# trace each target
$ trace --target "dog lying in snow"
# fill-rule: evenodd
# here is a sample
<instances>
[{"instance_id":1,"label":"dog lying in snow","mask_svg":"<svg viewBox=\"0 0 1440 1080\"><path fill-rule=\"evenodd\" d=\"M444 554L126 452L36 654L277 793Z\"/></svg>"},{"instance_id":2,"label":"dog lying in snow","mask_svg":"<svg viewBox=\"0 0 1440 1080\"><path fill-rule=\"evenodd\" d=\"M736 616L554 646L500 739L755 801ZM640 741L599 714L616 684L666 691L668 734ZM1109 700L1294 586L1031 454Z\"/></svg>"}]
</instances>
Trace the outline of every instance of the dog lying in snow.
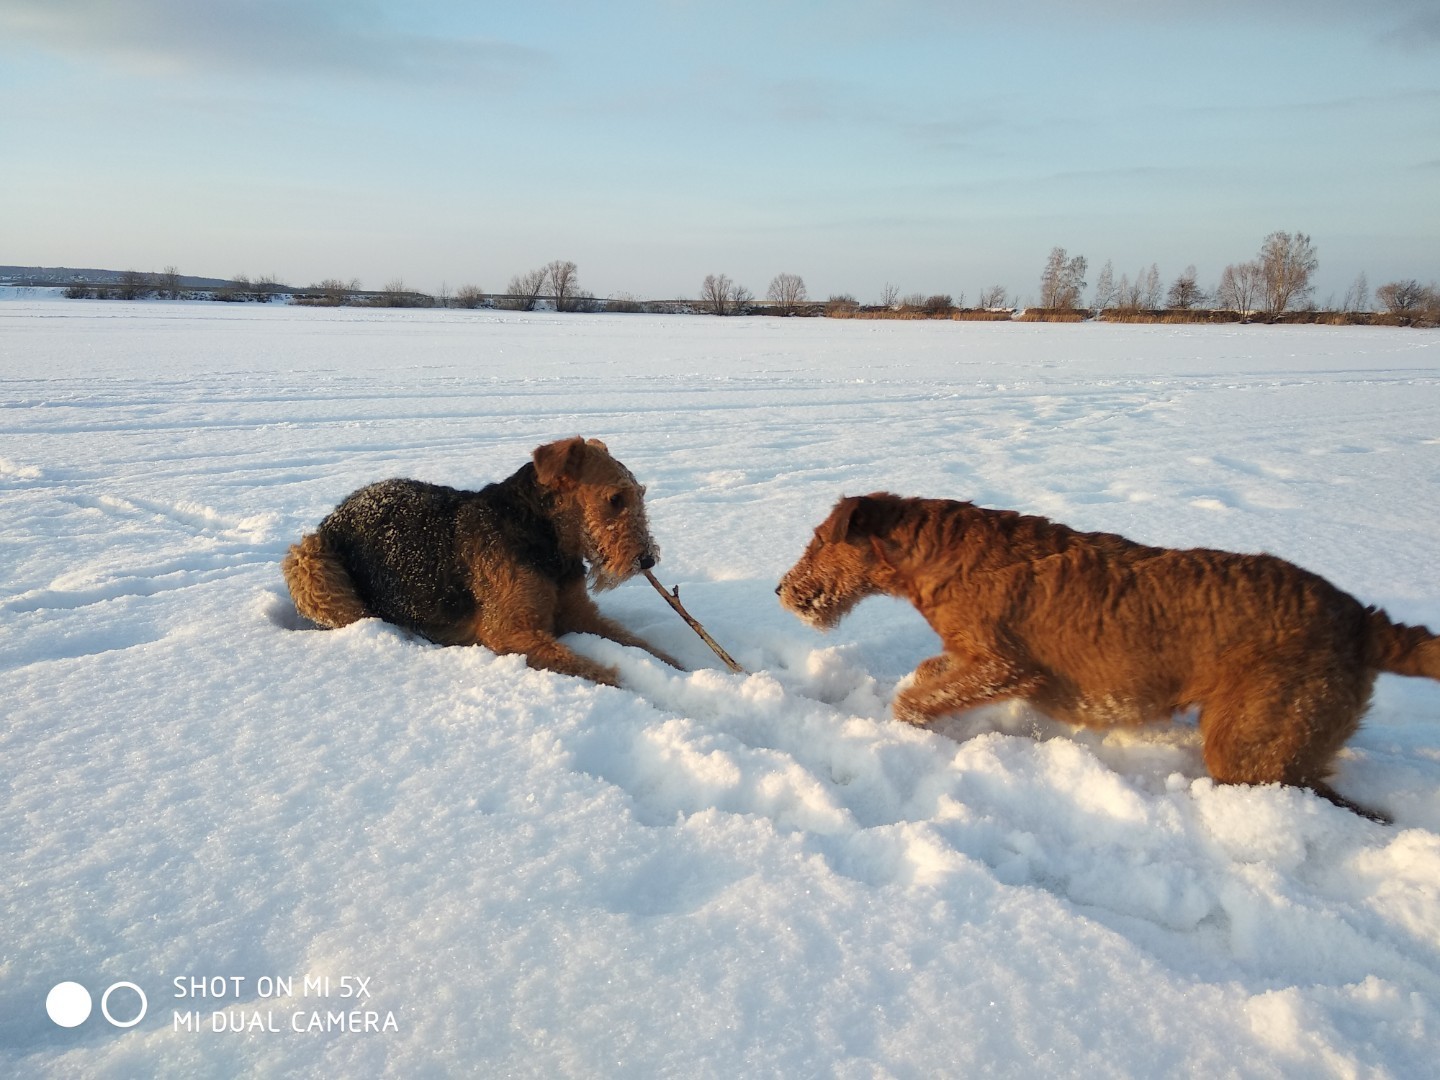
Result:
<instances>
[{"instance_id":1,"label":"dog lying in snow","mask_svg":"<svg viewBox=\"0 0 1440 1080\"><path fill-rule=\"evenodd\" d=\"M354 492L285 555L281 569L299 612L322 627L336 628L375 615L445 645L481 644L498 653L523 653L529 666L616 685L619 672L575 653L556 639L569 632L592 633L645 650L673 667L680 663L602 614L586 590L587 573L595 589L610 588L657 563L659 549L650 535L643 499L645 490L599 439L572 438L543 445L508 479L470 492L406 479L385 480Z\"/></svg>"}]
</instances>

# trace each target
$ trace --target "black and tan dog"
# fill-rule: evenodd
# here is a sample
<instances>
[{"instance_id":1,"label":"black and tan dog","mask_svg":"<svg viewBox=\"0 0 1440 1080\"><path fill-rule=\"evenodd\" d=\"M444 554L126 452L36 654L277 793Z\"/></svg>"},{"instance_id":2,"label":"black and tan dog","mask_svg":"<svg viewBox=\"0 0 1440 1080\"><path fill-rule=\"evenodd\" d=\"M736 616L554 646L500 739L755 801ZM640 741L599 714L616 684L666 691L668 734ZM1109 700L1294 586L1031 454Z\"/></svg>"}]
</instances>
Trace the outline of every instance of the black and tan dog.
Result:
<instances>
[{"instance_id":1,"label":"black and tan dog","mask_svg":"<svg viewBox=\"0 0 1440 1080\"><path fill-rule=\"evenodd\" d=\"M644 649L672 667L679 663L600 613L587 591L587 573L592 588L607 589L656 564L659 551L649 532L641 484L598 440L577 437L538 446L529 462L505 480L472 492L405 479L383 480L352 493L286 556L281 568L299 613L321 626L333 629L373 615L446 645L481 644L497 653L524 654L530 666L617 685L618 671L581 656L556 640L567 632L591 633Z\"/></svg>"},{"instance_id":2,"label":"black and tan dog","mask_svg":"<svg viewBox=\"0 0 1440 1080\"><path fill-rule=\"evenodd\" d=\"M1380 821L1387 818L1342 798L1326 782L1335 754L1358 728L1378 671L1440 679L1440 639L1422 627L1401 626L1317 576L1275 556L1147 547L1114 534L1082 533L1042 518L945 500L913 499L878 493L840 500L777 590L785 606L820 628L829 628L868 595L885 594L909 599L942 639L944 653L922 662L892 705L897 718L917 724L996 700L1022 698L1056 719L1100 728L1165 719L1178 710L1198 707L1205 763L1217 782L1282 783L1307 787L1338 804Z\"/></svg>"}]
</instances>

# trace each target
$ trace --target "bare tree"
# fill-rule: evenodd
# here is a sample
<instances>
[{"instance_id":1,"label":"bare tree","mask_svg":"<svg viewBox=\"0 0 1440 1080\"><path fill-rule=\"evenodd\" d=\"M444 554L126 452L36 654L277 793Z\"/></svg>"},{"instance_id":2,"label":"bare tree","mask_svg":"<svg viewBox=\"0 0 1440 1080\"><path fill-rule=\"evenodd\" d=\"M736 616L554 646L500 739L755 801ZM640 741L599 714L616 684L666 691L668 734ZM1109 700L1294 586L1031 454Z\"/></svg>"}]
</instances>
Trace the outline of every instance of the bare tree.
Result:
<instances>
[{"instance_id":1,"label":"bare tree","mask_svg":"<svg viewBox=\"0 0 1440 1080\"><path fill-rule=\"evenodd\" d=\"M181 298L181 286L179 270L173 265L169 265L157 276L157 293L162 299L177 300Z\"/></svg>"},{"instance_id":2,"label":"bare tree","mask_svg":"<svg viewBox=\"0 0 1440 1080\"><path fill-rule=\"evenodd\" d=\"M700 302L711 314L723 316L743 313L753 298L749 290L730 280L725 274L719 275L707 275L702 285Z\"/></svg>"},{"instance_id":3,"label":"bare tree","mask_svg":"<svg viewBox=\"0 0 1440 1080\"><path fill-rule=\"evenodd\" d=\"M545 286L547 277L547 268L543 267L511 278L506 289L508 297L504 304L512 309L528 311L534 310L539 297Z\"/></svg>"},{"instance_id":4,"label":"bare tree","mask_svg":"<svg viewBox=\"0 0 1440 1080\"><path fill-rule=\"evenodd\" d=\"M1107 260L1101 270L1095 286L1092 301L1092 307L1096 313L1102 312L1113 305L1116 300L1116 288L1113 278L1113 270L1111 261Z\"/></svg>"},{"instance_id":5,"label":"bare tree","mask_svg":"<svg viewBox=\"0 0 1440 1080\"><path fill-rule=\"evenodd\" d=\"M575 309L578 290L578 273L576 265L573 261L555 260L548 264L543 271L545 284L549 287L557 311L570 311Z\"/></svg>"},{"instance_id":6,"label":"bare tree","mask_svg":"<svg viewBox=\"0 0 1440 1080\"><path fill-rule=\"evenodd\" d=\"M1157 264L1152 263L1148 270L1143 273L1142 306L1149 311L1159 308L1161 301L1161 280ZM1137 277L1137 282L1141 279Z\"/></svg>"},{"instance_id":7,"label":"bare tree","mask_svg":"<svg viewBox=\"0 0 1440 1080\"><path fill-rule=\"evenodd\" d=\"M1074 308L1079 307L1086 284L1084 277L1088 261L1082 256L1068 257L1065 248L1054 247L1042 274L1040 306L1046 308Z\"/></svg>"},{"instance_id":8,"label":"bare tree","mask_svg":"<svg viewBox=\"0 0 1440 1080\"><path fill-rule=\"evenodd\" d=\"M154 288L149 274L134 270L128 270L121 273L116 292L119 299L126 300L142 299L149 296Z\"/></svg>"},{"instance_id":9,"label":"bare tree","mask_svg":"<svg viewBox=\"0 0 1440 1080\"><path fill-rule=\"evenodd\" d=\"M994 285L980 291L977 305L982 309L997 309L1007 307L1009 299L1007 290L1004 286Z\"/></svg>"},{"instance_id":10,"label":"bare tree","mask_svg":"<svg viewBox=\"0 0 1440 1080\"><path fill-rule=\"evenodd\" d=\"M1132 312L1138 311L1142 305L1142 286L1139 276L1133 284L1126 274L1122 274L1120 281L1115 287L1114 306L1121 311Z\"/></svg>"},{"instance_id":11,"label":"bare tree","mask_svg":"<svg viewBox=\"0 0 1440 1080\"><path fill-rule=\"evenodd\" d=\"M1216 302L1225 309L1235 311L1246 317L1255 311L1262 295L1262 270L1258 260L1244 263L1227 265L1223 273L1216 291Z\"/></svg>"},{"instance_id":12,"label":"bare tree","mask_svg":"<svg viewBox=\"0 0 1440 1080\"><path fill-rule=\"evenodd\" d=\"M1277 314L1307 300L1313 291L1311 280L1318 266L1318 260L1309 236L1298 232L1294 234L1278 231L1269 235L1263 243L1259 257L1264 310L1272 314Z\"/></svg>"},{"instance_id":13,"label":"bare tree","mask_svg":"<svg viewBox=\"0 0 1440 1080\"><path fill-rule=\"evenodd\" d=\"M880 306L886 309L892 310L896 308L899 302L899 288L891 283L887 282L882 291Z\"/></svg>"},{"instance_id":14,"label":"bare tree","mask_svg":"<svg viewBox=\"0 0 1440 1080\"><path fill-rule=\"evenodd\" d=\"M712 314L720 316L729 314L730 297L732 284L728 276L723 274L717 275L710 274L706 276L703 282L700 297L701 304Z\"/></svg>"},{"instance_id":15,"label":"bare tree","mask_svg":"<svg viewBox=\"0 0 1440 1080\"><path fill-rule=\"evenodd\" d=\"M772 279L767 293L768 299L774 302L776 311L781 315L786 316L794 315L799 305L807 299L806 289L803 279L798 275L782 272Z\"/></svg>"},{"instance_id":16,"label":"bare tree","mask_svg":"<svg viewBox=\"0 0 1440 1080\"><path fill-rule=\"evenodd\" d=\"M1425 306L1429 298L1427 288L1414 279L1385 283L1375 289L1375 298L1389 313L1400 315L1409 314Z\"/></svg>"},{"instance_id":17,"label":"bare tree","mask_svg":"<svg viewBox=\"0 0 1440 1080\"><path fill-rule=\"evenodd\" d=\"M934 294L925 298L922 307L927 314L933 316L947 316L954 312L955 306L953 299L949 294Z\"/></svg>"},{"instance_id":18,"label":"bare tree","mask_svg":"<svg viewBox=\"0 0 1440 1080\"><path fill-rule=\"evenodd\" d=\"M1191 264L1174 280L1166 298L1166 304L1169 309L1187 310L1200 306L1204 301L1203 293L1198 284L1198 278L1195 266Z\"/></svg>"},{"instance_id":19,"label":"bare tree","mask_svg":"<svg viewBox=\"0 0 1440 1080\"><path fill-rule=\"evenodd\" d=\"M1440 285L1433 281L1426 288L1426 296L1423 306L1423 316L1433 324L1440 323Z\"/></svg>"},{"instance_id":20,"label":"bare tree","mask_svg":"<svg viewBox=\"0 0 1440 1080\"><path fill-rule=\"evenodd\" d=\"M1346 292L1342 305L1343 310L1350 312L1364 312L1370 310L1371 302L1370 291L1366 274L1362 270Z\"/></svg>"},{"instance_id":21,"label":"bare tree","mask_svg":"<svg viewBox=\"0 0 1440 1080\"><path fill-rule=\"evenodd\" d=\"M859 310L860 304L852 294L832 294L828 299L826 305L826 315L831 317L852 315Z\"/></svg>"}]
</instances>

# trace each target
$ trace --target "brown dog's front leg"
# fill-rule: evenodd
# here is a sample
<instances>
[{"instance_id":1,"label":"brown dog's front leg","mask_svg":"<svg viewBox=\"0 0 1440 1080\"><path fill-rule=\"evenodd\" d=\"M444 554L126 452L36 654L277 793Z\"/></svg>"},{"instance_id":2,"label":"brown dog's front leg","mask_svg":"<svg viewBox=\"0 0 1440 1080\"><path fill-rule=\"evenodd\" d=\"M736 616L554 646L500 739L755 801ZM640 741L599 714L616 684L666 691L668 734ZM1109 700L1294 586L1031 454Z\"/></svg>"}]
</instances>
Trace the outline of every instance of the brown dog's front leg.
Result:
<instances>
[{"instance_id":1,"label":"brown dog's front leg","mask_svg":"<svg viewBox=\"0 0 1440 1080\"><path fill-rule=\"evenodd\" d=\"M1026 696L1038 686L1039 677L1023 672L1011 661L998 656L964 657L948 652L922 662L917 668L912 683L896 695L892 707L895 717L905 722L924 725L945 714L956 713L998 700Z\"/></svg>"}]
</instances>

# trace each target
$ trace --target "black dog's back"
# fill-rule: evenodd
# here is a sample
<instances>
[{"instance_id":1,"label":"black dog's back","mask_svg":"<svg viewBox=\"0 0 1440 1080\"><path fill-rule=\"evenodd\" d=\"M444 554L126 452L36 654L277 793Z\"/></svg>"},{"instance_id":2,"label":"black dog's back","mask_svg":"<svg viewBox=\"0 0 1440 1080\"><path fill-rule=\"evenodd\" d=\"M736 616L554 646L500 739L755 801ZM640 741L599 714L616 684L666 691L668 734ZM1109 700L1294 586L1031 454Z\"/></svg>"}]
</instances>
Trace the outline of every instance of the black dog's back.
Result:
<instances>
[{"instance_id":1,"label":"black dog's back","mask_svg":"<svg viewBox=\"0 0 1440 1080\"><path fill-rule=\"evenodd\" d=\"M657 549L646 520L642 486L599 440L577 436L537 446L530 460L505 480L473 492L407 479L390 479L353 492L284 555L280 568L299 614L321 628L340 628L377 616L444 645L483 646L500 655L523 655L529 667L584 678L598 684L619 685L619 670L576 653L558 639L572 633L599 635L621 645L641 648L677 669L680 663L602 614L587 589L587 562L595 589L612 587L656 563Z\"/></svg>"},{"instance_id":2,"label":"black dog's back","mask_svg":"<svg viewBox=\"0 0 1440 1080\"><path fill-rule=\"evenodd\" d=\"M562 556L552 523L542 515L533 467L527 465L506 481L471 492L409 479L390 479L363 487L344 499L319 525L319 534L340 559L367 609L380 617L439 641L450 638L449 629L472 620L484 598L474 595L469 565L479 552L493 550L556 579L584 575L583 563Z\"/></svg>"},{"instance_id":3,"label":"black dog's back","mask_svg":"<svg viewBox=\"0 0 1440 1080\"><path fill-rule=\"evenodd\" d=\"M456 519L466 494L452 488L406 479L391 479L366 486L348 496L321 522L318 532L343 563L367 609L386 620L423 633L436 631L438 624L460 622L473 614L474 602L455 554Z\"/></svg>"}]
</instances>

